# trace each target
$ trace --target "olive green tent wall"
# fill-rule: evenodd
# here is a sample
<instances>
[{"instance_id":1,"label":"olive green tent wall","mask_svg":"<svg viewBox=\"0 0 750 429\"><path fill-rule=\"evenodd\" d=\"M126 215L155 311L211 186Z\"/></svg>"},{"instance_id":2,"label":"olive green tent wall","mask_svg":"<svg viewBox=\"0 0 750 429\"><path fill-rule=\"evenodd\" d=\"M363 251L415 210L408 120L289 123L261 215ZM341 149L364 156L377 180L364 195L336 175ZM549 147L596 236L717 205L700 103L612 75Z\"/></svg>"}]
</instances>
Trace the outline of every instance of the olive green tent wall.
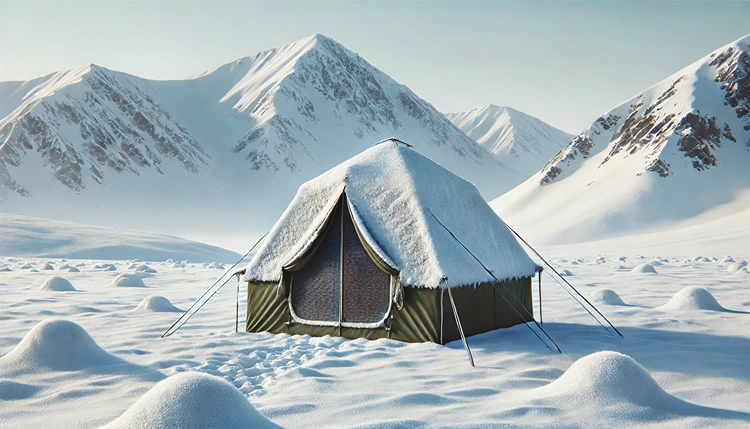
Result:
<instances>
[{"instance_id":1,"label":"olive green tent wall","mask_svg":"<svg viewBox=\"0 0 750 429\"><path fill-rule=\"evenodd\" d=\"M400 310L394 306L384 328L369 329L306 325L292 322L288 302L277 295L278 284L266 282L249 282L248 289L246 328L247 332L267 332L276 333L341 336L347 338L365 338L370 339L387 338L408 342L433 342L443 344L460 338L447 290L440 288L404 288L404 303ZM488 283L476 286L457 287L451 290L465 335L470 336L500 328L509 327L532 319L533 306L532 302L531 279L527 277L494 284Z\"/></svg>"}]
</instances>

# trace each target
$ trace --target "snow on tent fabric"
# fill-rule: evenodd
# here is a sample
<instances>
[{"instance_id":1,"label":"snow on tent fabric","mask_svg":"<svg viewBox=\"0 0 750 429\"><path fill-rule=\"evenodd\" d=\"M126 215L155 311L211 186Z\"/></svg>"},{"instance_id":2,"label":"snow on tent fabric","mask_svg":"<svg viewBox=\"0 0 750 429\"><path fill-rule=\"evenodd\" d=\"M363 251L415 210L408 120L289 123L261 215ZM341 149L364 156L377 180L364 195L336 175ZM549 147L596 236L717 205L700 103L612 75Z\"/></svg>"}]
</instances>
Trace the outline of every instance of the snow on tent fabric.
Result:
<instances>
[{"instance_id":1,"label":"snow on tent fabric","mask_svg":"<svg viewBox=\"0 0 750 429\"><path fill-rule=\"evenodd\" d=\"M246 331L375 338L386 337L406 341L429 341L443 343L460 338L445 288L450 286L466 336L529 321L532 317L531 278L538 268L474 186L412 149L390 142L377 145L302 185L294 199L270 232L245 270L243 279L249 283Z\"/></svg>"}]
</instances>

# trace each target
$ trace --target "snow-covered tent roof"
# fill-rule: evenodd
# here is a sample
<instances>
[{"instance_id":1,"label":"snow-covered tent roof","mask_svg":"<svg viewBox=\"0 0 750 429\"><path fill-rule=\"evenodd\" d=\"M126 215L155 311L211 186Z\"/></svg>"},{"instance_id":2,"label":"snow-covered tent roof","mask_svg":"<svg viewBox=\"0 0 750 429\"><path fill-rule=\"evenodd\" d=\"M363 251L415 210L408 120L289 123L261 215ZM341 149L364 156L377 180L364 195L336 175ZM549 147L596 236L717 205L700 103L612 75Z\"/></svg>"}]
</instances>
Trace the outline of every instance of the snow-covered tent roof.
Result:
<instances>
[{"instance_id":1,"label":"snow-covered tent roof","mask_svg":"<svg viewBox=\"0 0 750 429\"><path fill-rule=\"evenodd\" d=\"M484 283L493 280L481 265L456 239L462 243L500 280L532 276L538 268L502 221L482 197L476 187L416 151L393 142L376 145L302 185L294 199L272 229L247 267L244 277L246 281L275 282L280 280L283 267L301 253L316 235L344 191L349 201L354 221L371 247L386 263L400 272L401 283L405 286L437 288L445 276L452 287ZM444 224L457 238L452 237L440 223Z\"/></svg>"}]
</instances>

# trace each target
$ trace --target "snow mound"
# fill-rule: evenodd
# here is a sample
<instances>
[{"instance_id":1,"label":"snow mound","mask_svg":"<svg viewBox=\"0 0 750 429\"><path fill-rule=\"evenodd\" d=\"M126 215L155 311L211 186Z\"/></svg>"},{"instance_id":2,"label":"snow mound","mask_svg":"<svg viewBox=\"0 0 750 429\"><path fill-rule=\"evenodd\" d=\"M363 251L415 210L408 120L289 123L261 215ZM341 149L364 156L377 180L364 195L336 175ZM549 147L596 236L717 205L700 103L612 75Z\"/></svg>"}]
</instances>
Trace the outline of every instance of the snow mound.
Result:
<instances>
[{"instance_id":1,"label":"snow mound","mask_svg":"<svg viewBox=\"0 0 750 429\"><path fill-rule=\"evenodd\" d=\"M697 262L713 262L709 258L701 256L698 256L692 259L694 260L692 261Z\"/></svg>"},{"instance_id":2,"label":"snow mound","mask_svg":"<svg viewBox=\"0 0 750 429\"><path fill-rule=\"evenodd\" d=\"M143 301L136 307L135 311L167 312L181 312L183 311L177 308L166 298L162 296L150 295L143 299Z\"/></svg>"},{"instance_id":3,"label":"snow mound","mask_svg":"<svg viewBox=\"0 0 750 429\"><path fill-rule=\"evenodd\" d=\"M735 260L732 256L726 255L721 261L721 263L731 263L735 262Z\"/></svg>"},{"instance_id":4,"label":"snow mound","mask_svg":"<svg viewBox=\"0 0 750 429\"><path fill-rule=\"evenodd\" d=\"M40 269L45 270L54 270L54 267L48 262L49 263L45 263L45 265Z\"/></svg>"},{"instance_id":5,"label":"snow mound","mask_svg":"<svg viewBox=\"0 0 750 429\"><path fill-rule=\"evenodd\" d=\"M663 264L662 262L656 259L655 259L650 262L649 261L649 265L656 267L657 266L662 266Z\"/></svg>"},{"instance_id":6,"label":"snow mound","mask_svg":"<svg viewBox=\"0 0 750 429\"><path fill-rule=\"evenodd\" d=\"M10 268L6 267L2 267L1 269L0 267L0 272L11 272L12 270Z\"/></svg>"},{"instance_id":7,"label":"snow mound","mask_svg":"<svg viewBox=\"0 0 750 429\"><path fill-rule=\"evenodd\" d=\"M44 282L40 289L48 291L77 291L74 287L68 280L58 276L52 276Z\"/></svg>"},{"instance_id":8,"label":"snow mound","mask_svg":"<svg viewBox=\"0 0 750 429\"><path fill-rule=\"evenodd\" d=\"M610 305L625 305L624 301L623 301L615 291L608 289L597 289L590 295L589 299L593 302L601 304Z\"/></svg>"},{"instance_id":9,"label":"snow mound","mask_svg":"<svg viewBox=\"0 0 750 429\"><path fill-rule=\"evenodd\" d=\"M94 269L100 269L106 271L116 271L117 269L115 265L107 263L103 264L97 264L92 267Z\"/></svg>"},{"instance_id":10,"label":"snow mound","mask_svg":"<svg viewBox=\"0 0 750 429\"><path fill-rule=\"evenodd\" d=\"M559 272L559 275L564 276L573 276L574 274L570 271L566 269Z\"/></svg>"},{"instance_id":11,"label":"snow mound","mask_svg":"<svg viewBox=\"0 0 750 429\"><path fill-rule=\"evenodd\" d=\"M656 308L662 310L700 310L721 311L725 310L707 289L696 287L686 287L678 292L665 304Z\"/></svg>"},{"instance_id":12,"label":"snow mound","mask_svg":"<svg viewBox=\"0 0 750 429\"><path fill-rule=\"evenodd\" d=\"M634 273L649 273L658 274L656 270L653 265L646 263L637 266L631 271Z\"/></svg>"},{"instance_id":13,"label":"snow mound","mask_svg":"<svg viewBox=\"0 0 750 429\"><path fill-rule=\"evenodd\" d=\"M19 268L21 269L25 269L27 270L33 268L33 266L31 264L27 263L23 265Z\"/></svg>"},{"instance_id":14,"label":"snow mound","mask_svg":"<svg viewBox=\"0 0 750 429\"><path fill-rule=\"evenodd\" d=\"M31 329L16 347L0 359L0 373L4 370L18 370L35 371L42 370L65 371L78 370L107 365L121 365L124 361L108 353L97 344L81 326L71 321L60 319L48 319L41 322Z\"/></svg>"},{"instance_id":15,"label":"snow mound","mask_svg":"<svg viewBox=\"0 0 750 429\"><path fill-rule=\"evenodd\" d=\"M137 272L152 273L156 273L158 272L154 269L145 264L141 264L133 267L132 264L131 267L133 268L129 268L129 269L133 269Z\"/></svg>"},{"instance_id":16,"label":"snow mound","mask_svg":"<svg viewBox=\"0 0 750 429\"><path fill-rule=\"evenodd\" d=\"M37 273L40 271L38 269L34 268L28 270L30 271L28 272Z\"/></svg>"},{"instance_id":17,"label":"snow mound","mask_svg":"<svg viewBox=\"0 0 750 429\"><path fill-rule=\"evenodd\" d=\"M747 267L743 267L731 274L737 276L743 275L750 274L750 272Z\"/></svg>"},{"instance_id":18,"label":"snow mound","mask_svg":"<svg viewBox=\"0 0 750 429\"><path fill-rule=\"evenodd\" d=\"M77 268L75 267L71 267L64 271L66 271L70 273L78 273L81 271Z\"/></svg>"},{"instance_id":19,"label":"snow mound","mask_svg":"<svg viewBox=\"0 0 750 429\"><path fill-rule=\"evenodd\" d=\"M222 264L214 262L212 262L206 266L206 268L211 269L224 269L224 267Z\"/></svg>"},{"instance_id":20,"label":"snow mound","mask_svg":"<svg viewBox=\"0 0 750 429\"><path fill-rule=\"evenodd\" d=\"M245 396L230 383L219 377L196 372L186 372L174 375L160 382L143 396L120 417L104 428L111 429L166 428L198 429L212 427L228 429L263 428L280 428L255 409Z\"/></svg>"},{"instance_id":21,"label":"snow mound","mask_svg":"<svg viewBox=\"0 0 750 429\"><path fill-rule=\"evenodd\" d=\"M116 287L146 287L141 277L137 274L133 274L121 273L113 280L111 284Z\"/></svg>"},{"instance_id":22,"label":"snow mound","mask_svg":"<svg viewBox=\"0 0 750 429\"><path fill-rule=\"evenodd\" d=\"M621 265L617 265L613 267L613 270L618 271L626 271L629 269L625 266Z\"/></svg>"},{"instance_id":23,"label":"snow mound","mask_svg":"<svg viewBox=\"0 0 750 429\"><path fill-rule=\"evenodd\" d=\"M66 270L72 267L69 264L65 263L61 264L63 265L58 266L58 270L63 271L61 270Z\"/></svg>"},{"instance_id":24,"label":"snow mound","mask_svg":"<svg viewBox=\"0 0 750 429\"><path fill-rule=\"evenodd\" d=\"M737 262L733 263L727 267L727 271L730 273L734 273L738 271L747 266L747 261L739 261L741 262Z\"/></svg>"},{"instance_id":25,"label":"snow mound","mask_svg":"<svg viewBox=\"0 0 750 429\"><path fill-rule=\"evenodd\" d=\"M669 394L660 387L645 368L628 356L614 351L602 351L579 358L561 377L549 384L533 390L536 396L542 398L552 398L576 406L595 407L603 409L611 409L614 404L623 409L638 406L643 411L669 412L675 411L689 404Z\"/></svg>"}]
</instances>

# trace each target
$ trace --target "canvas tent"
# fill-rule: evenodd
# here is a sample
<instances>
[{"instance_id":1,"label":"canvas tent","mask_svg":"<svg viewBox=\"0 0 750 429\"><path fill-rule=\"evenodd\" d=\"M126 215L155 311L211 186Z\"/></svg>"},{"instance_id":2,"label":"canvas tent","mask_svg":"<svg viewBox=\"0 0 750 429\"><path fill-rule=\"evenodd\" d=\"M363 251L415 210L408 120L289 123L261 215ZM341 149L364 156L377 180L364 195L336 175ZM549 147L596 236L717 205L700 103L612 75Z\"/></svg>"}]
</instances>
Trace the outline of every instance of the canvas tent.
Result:
<instances>
[{"instance_id":1,"label":"canvas tent","mask_svg":"<svg viewBox=\"0 0 750 429\"><path fill-rule=\"evenodd\" d=\"M376 145L301 186L294 199L269 233L244 271L243 280L248 283L246 331L341 336L348 338L390 338L401 341L446 343L461 337L449 298L453 300L464 332L468 336L529 321L533 318L531 278L539 269L474 186L412 149L391 141Z\"/></svg>"}]
</instances>

